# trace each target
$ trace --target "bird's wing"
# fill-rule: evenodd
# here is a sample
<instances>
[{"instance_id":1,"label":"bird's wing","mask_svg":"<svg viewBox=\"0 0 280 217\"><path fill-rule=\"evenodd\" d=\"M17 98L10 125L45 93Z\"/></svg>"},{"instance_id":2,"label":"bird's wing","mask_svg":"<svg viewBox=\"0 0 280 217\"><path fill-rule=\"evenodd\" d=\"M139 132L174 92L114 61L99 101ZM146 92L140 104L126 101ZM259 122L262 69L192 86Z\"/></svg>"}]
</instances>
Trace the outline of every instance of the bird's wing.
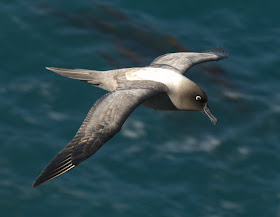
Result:
<instances>
[{"instance_id":1,"label":"bird's wing","mask_svg":"<svg viewBox=\"0 0 280 217\"><path fill-rule=\"evenodd\" d=\"M162 65L168 65L173 67L179 70L181 74L183 74L191 67L197 64L210 61L217 61L226 58L228 55L227 51L223 48L216 48L211 50L210 50L199 53L190 52L186 52L170 53L157 57L151 64L151 66Z\"/></svg>"},{"instance_id":2,"label":"bird's wing","mask_svg":"<svg viewBox=\"0 0 280 217\"><path fill-rule=\"evenodd\" d=\"M146 100L164 91L164 88L160 88L161 85L155 82L153 83L154 87L151 87L151 82L149 82L150 87L139 89L131 89L119 90L105 94L102 98L95 102L78 131L72 140L54 157L43 171L38 177L33 184L33 188L45 182L57 177L71 169L95 153L98 149L118 132L127 118L136 107Z\"/></svg>"}]
</instances>

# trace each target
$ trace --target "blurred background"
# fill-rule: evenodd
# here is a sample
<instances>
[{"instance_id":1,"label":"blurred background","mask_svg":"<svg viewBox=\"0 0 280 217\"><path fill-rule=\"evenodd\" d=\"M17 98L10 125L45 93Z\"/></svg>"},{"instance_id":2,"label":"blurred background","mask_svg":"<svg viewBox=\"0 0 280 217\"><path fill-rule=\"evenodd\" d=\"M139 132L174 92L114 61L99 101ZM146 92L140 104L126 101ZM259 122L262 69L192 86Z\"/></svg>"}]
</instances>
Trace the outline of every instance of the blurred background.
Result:
<instances>
[{"instance_id":1,"label":"blurred background","mask_svg":"<svg viewBox=\"0 0 280 217\"><path fill-rule=\"evenodd\" d=\"M0 208L2 216L65 216L69 217L86 216L144 216L148 217L161 216L168 217L197 216L201 217L266 216L280 216L280 156L279 132L280 112L279 75L280 37L279 14L280 4L275 1L234 1L226 3L222 1L187 1L179 0L167 1L145 0L140 1L118 0L97 1L91 0L80 1L28 0L2 0L0 4L0 140ZM191 69L186 76L195 81L207 93L211 110L218 119L218 125L214 127L207 117L198 112L171 112L157 111L141 106L134 111L118 134L101 148L95 155L64 175L35 189L31 187L34 180L58 151L72 139L93 103L106 92L78 81L62 77L45 69L46 66L102 70L147 65L156 57L168 52L191 51L199 52L221 46L227 49L229 58L219 62L200 65Z\"/></svg>"}]
</instances>

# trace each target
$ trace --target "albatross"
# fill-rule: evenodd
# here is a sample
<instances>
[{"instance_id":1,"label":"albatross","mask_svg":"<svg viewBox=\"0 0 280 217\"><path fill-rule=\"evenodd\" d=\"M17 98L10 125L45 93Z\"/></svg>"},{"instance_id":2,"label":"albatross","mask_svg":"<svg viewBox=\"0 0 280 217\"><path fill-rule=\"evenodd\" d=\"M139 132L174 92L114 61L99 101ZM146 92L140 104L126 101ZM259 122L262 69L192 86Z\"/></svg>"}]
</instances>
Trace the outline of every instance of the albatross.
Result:
<instances>
[{"instance_id":1,"label":"albatross","mask_svg":"<svg viewBox=\"0 0 280 217\"><path fill-rule=\"evenodd\" d=\"M195 83L183 75L191 67L197 64L210 61L217 61L226 58L228 55L224 48L217 48L203 52L187 52L169 53L158 57L148 66L101 71L80 69L68 69L49 67L47 69L69 78L80 80L108 91L107 93L97 100L89 111L78 131L72 140L52 159L33 184L34 187L53 179L61 175L70 170L91 156L118 132L120 131L123 124L130 114L141 104L148 107L158 110L184 110L199 111L206 115L214 125L218 122L216 118L210 111L206 93Z\"/></svg>"}]
</instances>

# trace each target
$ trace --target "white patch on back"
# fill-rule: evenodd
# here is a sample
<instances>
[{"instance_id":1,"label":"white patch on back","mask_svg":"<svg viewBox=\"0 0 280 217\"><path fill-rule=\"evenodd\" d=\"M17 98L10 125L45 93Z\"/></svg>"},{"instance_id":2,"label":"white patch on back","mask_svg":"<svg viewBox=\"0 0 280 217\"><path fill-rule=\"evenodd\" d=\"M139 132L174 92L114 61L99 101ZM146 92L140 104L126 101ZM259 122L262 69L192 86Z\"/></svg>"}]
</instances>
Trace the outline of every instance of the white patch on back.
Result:
<instances>
[{"instance_id":1,"label":"white patch on back","mask_svg":"<svg viewBox=\"0 0 280 217\"><path fill-rule=\"evenodd\" d=\"M184 76L181 75L174 71L168 69L158 68L146 67L148 68L139 68L139 69L134 71L134 70L127 73L126 74L126 79L129 80L150 80L162 83L166 85L168 87L177 86Z\"/></svg>"}]
</instances>

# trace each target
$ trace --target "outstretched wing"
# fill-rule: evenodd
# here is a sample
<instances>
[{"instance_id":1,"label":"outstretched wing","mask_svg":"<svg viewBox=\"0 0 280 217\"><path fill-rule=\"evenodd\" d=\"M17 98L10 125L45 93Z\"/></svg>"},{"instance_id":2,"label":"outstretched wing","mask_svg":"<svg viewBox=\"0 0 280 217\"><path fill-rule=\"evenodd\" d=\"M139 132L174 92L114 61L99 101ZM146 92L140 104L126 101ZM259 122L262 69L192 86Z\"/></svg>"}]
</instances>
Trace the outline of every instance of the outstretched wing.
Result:
<instances>
[{"instance_id":1,"label":"outstretched wing","mask_svg":"<svg viewBox=\"0 0 280 217\"><path fill-rule=\"evenodd\" d=\"M121 128L124 122L134 109L143 102L151 97L161 93L160 85L156 85L153 87L138 89L120 90L108 93L94 103L88 114L72 141L54 157L43 171L34 182L33 187L35 187L45 182L57 177L71 169L95 153L101 146L115 135Z\"/></svg>"},{"instance_id":2,"label":"outstretched wing","mask_svg":"<svg viewBox=\"0 0 280 217\"><path fill-rule=\"evenodd\" d=\"M179 70L183 75L185 71L186 71L191 67L197 64L210 61L217 61L226 58L228 55L227 51L223 48L217 48L210 50L199 53L190 52L186 52L170 53L157 57L151 64L152 66L155 65L169 65Z\"/></svg>"}]
</instances>

